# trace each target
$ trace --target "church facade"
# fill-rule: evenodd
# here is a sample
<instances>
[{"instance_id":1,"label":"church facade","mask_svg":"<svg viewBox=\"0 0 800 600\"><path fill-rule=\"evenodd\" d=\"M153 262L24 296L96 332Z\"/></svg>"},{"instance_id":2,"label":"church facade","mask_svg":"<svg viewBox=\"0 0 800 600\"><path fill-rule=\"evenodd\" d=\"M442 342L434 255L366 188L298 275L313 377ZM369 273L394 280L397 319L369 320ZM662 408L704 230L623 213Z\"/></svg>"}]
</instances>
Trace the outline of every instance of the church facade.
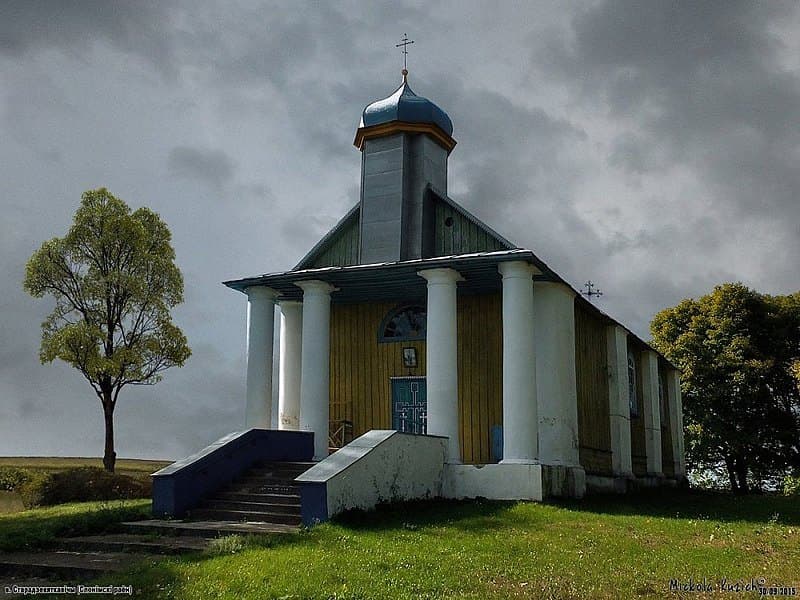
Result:
<instances>
[{"instance_id":1,"label":"church facade","mask_svg":"<svg viewBox=\"0 0 800 600\"><path fill-rule=\"evenodd\" d=\"M452 121L441 108L410 90L405 69L402 84L391 96L366 106L354 142L361 154L361 189L359 201L292 270L224 282L248 296L246 426L268 429L273 421L273 386L278 386L278 429L314 432L314 459L320 461L373 429L442 437L446 449L447 497L538 498L548 495L581 497L588 488L624 491L632 485L657 485L685 479L681 398L678 370L641 339L590 303L531 251L514 245L447 197L448 157L455 147ZM273 356L275 307L280 311L279 356ZM273 360L279 360L279 377L273 381Z\"/></svg>"}]
</instances>

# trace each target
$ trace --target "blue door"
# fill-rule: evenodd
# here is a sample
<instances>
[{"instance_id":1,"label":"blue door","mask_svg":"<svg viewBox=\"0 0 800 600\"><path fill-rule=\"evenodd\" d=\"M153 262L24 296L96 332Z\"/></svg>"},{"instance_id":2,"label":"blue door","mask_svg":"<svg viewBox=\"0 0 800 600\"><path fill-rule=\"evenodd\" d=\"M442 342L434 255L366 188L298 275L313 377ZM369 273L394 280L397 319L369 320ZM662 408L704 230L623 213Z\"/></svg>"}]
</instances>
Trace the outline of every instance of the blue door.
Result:
<instances>
[{"instance_id":1,"label":"blue door","mask_svg":"<svg viewBox=\"0 0 800 600\"><path fill-rule=\"evenodd\" d=\"M392 394L392 426L395 430L407 433L420 434L426 434L427 413L426 390L426 381L424 377L391 378Z\"/></svg>"}]
</instances>

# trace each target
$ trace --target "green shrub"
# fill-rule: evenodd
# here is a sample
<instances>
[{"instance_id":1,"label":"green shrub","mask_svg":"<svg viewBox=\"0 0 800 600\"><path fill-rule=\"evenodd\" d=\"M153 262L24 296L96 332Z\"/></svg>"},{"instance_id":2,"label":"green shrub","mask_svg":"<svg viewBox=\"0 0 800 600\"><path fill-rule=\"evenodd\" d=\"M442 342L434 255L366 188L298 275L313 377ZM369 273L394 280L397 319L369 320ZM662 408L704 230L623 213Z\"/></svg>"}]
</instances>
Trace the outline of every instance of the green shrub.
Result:
<instances>
[{"instance_id":1,"label":"green shrub","mask_svg":"<svg viewBox=\"0 0 800 600\"><path fill-rule=\"evenodd\" d=\"M42 473L36 474L18 490L26 507L55 505L70 502L99 501L151 497L151 484L149 479L139 479L126 475L110 473L101 468L89 467L81 467L47 474Z\"/></svg>"},{"instance_id":2,"label":"green shrub","mask_svg":"<svg viewBox=\"0 0 800 600\"><path fill-rule=\"evenodd\" d=\"M800 474L795 476L788 476L784 477L783 482L783 494L787 496L800 496Z\"/></svg>"},{"instance_id":3,"label":"green shrub","mask_svg":"<svg viewBox=\"0 0 800 600\"><path fill-rule=\"evenodd\" d=\"M22 485L31 479L32 476L29 470L16 467L0 466L0 491L14 491Z\"/></svg>"}]
</instances>

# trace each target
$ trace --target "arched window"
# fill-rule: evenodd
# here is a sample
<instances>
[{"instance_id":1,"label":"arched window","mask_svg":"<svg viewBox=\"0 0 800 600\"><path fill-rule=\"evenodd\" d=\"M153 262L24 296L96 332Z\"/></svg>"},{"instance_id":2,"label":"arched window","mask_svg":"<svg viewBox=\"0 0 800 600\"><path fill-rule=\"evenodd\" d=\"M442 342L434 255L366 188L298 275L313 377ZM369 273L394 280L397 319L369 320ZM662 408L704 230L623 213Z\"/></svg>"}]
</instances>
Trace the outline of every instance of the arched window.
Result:
<instances>
[{"instance_id":1,"label":"arched window","mask_svg":"<svg viewBox=\"0 0 800 600\"><path fill-rule=\"evenodd\" d=\"M628 383L630 413L632 417L637 417L638 415L637 384L636 377L636 363L633 355L629 353L628 356L628 376L629 380Z\"/></svg>"},{"instance_id":2,"label":"arched window","mask_svg":"<svg viewBox=\"0 0 800 600\"><path fill-rule=\"evenodd\" d=\"M381 323L378 335L380 342L393 342L417 340L424 340L426 336L427 312L425 307L418 305L405 305L394 309L388 313Z\"/></svg>"}]
</instances>

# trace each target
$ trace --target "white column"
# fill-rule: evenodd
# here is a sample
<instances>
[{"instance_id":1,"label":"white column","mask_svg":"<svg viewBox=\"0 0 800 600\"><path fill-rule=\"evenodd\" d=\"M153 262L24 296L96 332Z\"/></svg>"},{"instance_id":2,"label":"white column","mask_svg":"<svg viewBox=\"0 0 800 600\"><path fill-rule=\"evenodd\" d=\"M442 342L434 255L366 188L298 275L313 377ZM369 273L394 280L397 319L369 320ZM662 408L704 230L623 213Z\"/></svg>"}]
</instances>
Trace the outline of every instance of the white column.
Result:
<instances>
[{"instance_id":1,"label":"white column","mask_svg":"<svg viewBox=\"0 0 800 600\"><path fill-rule=\"evenodd\" d=\"M426 349L427 362L426 373L427 395L427 434L448 437L448 463L461 463L459 425L457 341L457 281L463 280L457 271L445 267L420 271L417 274L427 280L427 326Z\"/></svg>"},{"instance_id":2,"label":"white column","mask_svg":"<svg viewBox=\"0 0 800 600\"><path fill-rule=\"evenodd\" d=\"M279 402L279 413L278 428L282 430L298 430L300 425L300 403L302 331L302 303L294 301L284 301L279 303L281 314L280 345Z\"/></svg>"},{"instance_id":3,"label":"white column","mask_svg":"<svg viewBox=\"0 0 800 600\"><path fill-rule=\"evenodd\" d=\"M245 427L250 428L270 429L271 425L272 409L272 391L274 311L276 292L268 287L260 286L252 286L245 289L248 299L247 324L247 358Z\"/></svg>"},{"instance_id":4,"label":"white column","mask_svg":"<svg viewBox=\"0 0 800 600\"><path fill-rule=\"evenodd\" d=\"M564 284L552 282L535 282L533 298L534 312L534 335L536 358L536 374L539 432L539 461L544 465L579 466L579 450L575 348L574 292Z\"/></svg>"},{"instance_id":5,"label":"white column","mask_svg":"<svg viewBox=\"0 0 800 600\"><path fill-rule=\"evenodd\" d=\"M503 463L538 463L538 415L536 381L536 358L534 336L533 266L523 261L502 262L498 267L502 277L503 381L502 390L503 412Z\"/></svg>"},{"instance_id":6,"label":"white column","mask_svg":"<svg viewBox=\"0 0 800 600\"><path fill-rule=\"evenodd\" d=\"M632 468L630 410L628 384L627 341L627 332L620 326L612 325L607 328L607 347L610 423L612 462L612 471L616 476L625 477L633 477Z\"/></svg>"},{"instance_id":7,"label":"white column","mask_svg":"<svg viewBox=\"0 0 800 600\"><path fill-rule=\"evenodd\" d=\"M674 472L676 477L685 476L686 472L685 463L683 432L682 400L680 382L680 375L678 370L672 369L668 372L667 379L667 392L671 429L671 436L674 466Z\"/></svg>"},{"instance_id":8,"label":"white column","mask_svg":"<svg viewBox=\"0 0 800 600\"><path fill-rule=\"evenodd\" d=\"M647 462L647 472L651 475L663 475L661 443L661 427L659 399L658 370L658 356L653 350L646 350L642 355L642 382L644 411L645 443Z\"/></svg>"},{"instance_id":9,"label":"white column","mask_svg":"<svg viewBox=\"0 0 800 600\"><path fill-rule=\"evenodd\" d=\"M330 294L336 289L326 282L315 280L295 283L303 290L302 316L300 408L300 430L314 431L314 460L321 460L328 456L330 355Z\"/></svg>"}]
</instances>

